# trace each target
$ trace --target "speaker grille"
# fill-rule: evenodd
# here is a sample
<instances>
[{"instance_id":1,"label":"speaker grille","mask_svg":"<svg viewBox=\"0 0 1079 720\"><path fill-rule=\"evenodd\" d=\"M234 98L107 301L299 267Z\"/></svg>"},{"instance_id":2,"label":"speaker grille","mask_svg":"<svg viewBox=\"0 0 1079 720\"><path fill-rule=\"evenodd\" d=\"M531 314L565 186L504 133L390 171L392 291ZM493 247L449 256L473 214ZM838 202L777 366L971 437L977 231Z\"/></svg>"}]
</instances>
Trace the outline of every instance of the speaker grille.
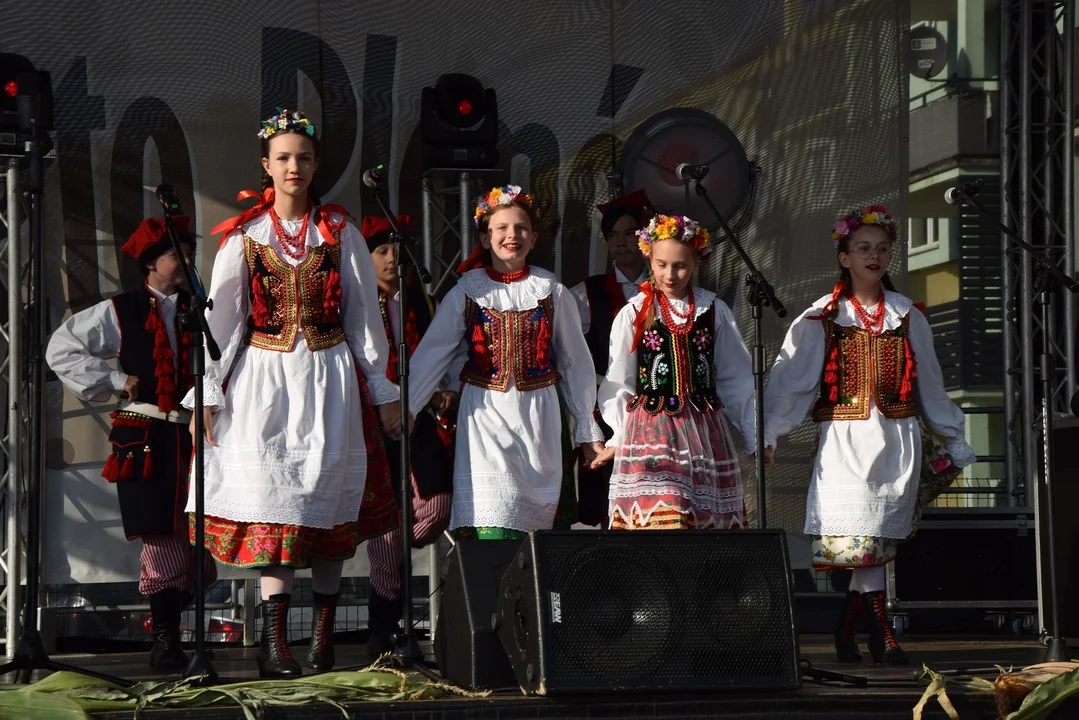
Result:
<instances>
[{"instance_id":1,"label":"speaker grille","mask_svg":"<svg viewBox=\"0 0 1079 720\"><path fill-rule=\"evenodd\" d=\"M700 686L773 686L799 683L784 541L780 533L726 532L632 533L634 537L606 534L550 535L535 543L536 563L546 597L541 604L547 616L542 621L550 629L548 676L550 686L587 686L599 681L606 685Z\"/></svg>"}]
</instances>

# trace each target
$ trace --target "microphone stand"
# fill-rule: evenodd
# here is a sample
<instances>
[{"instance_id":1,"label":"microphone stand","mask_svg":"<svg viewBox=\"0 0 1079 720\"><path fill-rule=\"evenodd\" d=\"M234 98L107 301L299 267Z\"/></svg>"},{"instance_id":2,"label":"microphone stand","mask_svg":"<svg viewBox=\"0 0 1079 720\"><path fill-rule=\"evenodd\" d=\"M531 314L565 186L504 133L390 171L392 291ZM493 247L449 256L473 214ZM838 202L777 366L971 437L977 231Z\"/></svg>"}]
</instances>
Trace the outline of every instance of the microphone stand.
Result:
<instances>
[{"instance_id":1,"label":"microphone stand","mask_svg":"<svg viewBox=\"0 0 1079 720\"><path fill-rule=\"evenodd\" d=\"M1042 385L1043 456L1045 465L1044 480L1046 487L1049 564L1051 632L1046 639L1047 648L1045 662L1069 661L1071 656L1061 632L1059 600L1056 543L1054 528L1054 484L1051 473L1054 445L1052 436L1053 418L1052 404L1055 371L1049 329L1051 296L1061 286L1073 293L1079 292L1079 284L1050 262L1044 254L990 213L962 187L956 187L955 192L963 204L969 204L995 223L1003 234L1007 235L1035 261L1040 277L1040 291L1038 297L1042 327L1040 369Z\"/></svg>"},{"instance_id":2,"label":"microphone stand","mask_svg":"<svg viewBox=\"0 0 1079 720\"><path fill-rule=\"evenodd\" d=\"M760 529L767 528L764 444L764 417L763 408L765 365L765 352L762 329L763 306L770 306L781 319L788 313L776 296L773 288L751 260L735 234L708 195L699 178L693 178L696 192L706 203L749 272L745 276L748 299L751 305L754 328L753 363L753 372L755 383L755 430L757 485L757 504Z\"/></svg>"},{"instance_id":3,"label":"microphone stand","mask_svg":"<svg viewBox=\"0 0 1079 720\"><path fill-rule=\"evenodd\" d=\"M398 382L400 393L401 423L400 454L400 527L403 547L401 571L402 630L397 639L397 651L395 657L402 666L408 668L423 668L424 657L414 634L412 613L413 609L411 547L412 523L411 455L409 417L409 350L405 336L408 314L408 279L410 268L414 267L422 283L427 284L431 282L430 274L420 261L418 253L409 235L403 231L389 208L378 183L369 183L375 199L391 226L391 237L402 251L397 253L396 262L399 301L398 326Z\"/></svg>"},{"instance_id":4,"label":"microphone stand","mask_svg":"<svg viewBox=\"0 0 1079 720\"><path fill-rule=\"evenodd\" d=\"M213 304L184 257L172 216L179 213L179 206L173 197L171 187L162 184L157 190L157 196L164 210L164 223L175 253L180 262L191 297L189 309L185 312L177 310L181 326L191 332L191 371L194 383L194 467L196 572L195 585L195 648L184 674L184 678L201 678L199 685L209 685L217 681L218 676L210 660L210 655L205 646L205 598L204 575L206 556L205 544L204 473L204 403L203 394L206 351L214 361L220 360L220 351L206 320L205 311L212 310Z\"/></svg>"}]
</instances>

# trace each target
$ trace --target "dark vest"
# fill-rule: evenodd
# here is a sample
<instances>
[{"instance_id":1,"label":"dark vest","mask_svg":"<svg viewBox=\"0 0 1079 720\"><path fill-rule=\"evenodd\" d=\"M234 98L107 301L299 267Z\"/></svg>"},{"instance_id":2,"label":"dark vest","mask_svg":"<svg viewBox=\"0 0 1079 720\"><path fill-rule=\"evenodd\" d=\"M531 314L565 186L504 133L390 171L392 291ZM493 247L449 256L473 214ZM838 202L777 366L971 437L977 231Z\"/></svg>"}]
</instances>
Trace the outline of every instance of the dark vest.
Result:
<instances>
[{"instance_id":1,"label":"dark vest","mask_svg":"<svg viewBox=\"0 0 1079 720\"><path fill-rule=\"evenodd\" d=\"M637 350L638 366L637 393L626 408L631 411L640 406L649 414L665 413L670 415L679 414L687 402L699 412L709 412L722 407L715 388L714 369L715 339L714 334L715 310L714 305L696 319L691 332L681 335L672 333L657 319L651 328L645 331Z\"/></svg>"},{"instance_id":2,"label":"dark vest","mask_svg":"<svg viewBox=\"0 0 1079 720\"><path fill-rule=\"evenodd\" d=\"M153 334L145 329L152 303L157 304L157 299L145 285L139 289L114 296L112 300L121 329L122 341L118 360L121 371L139 378L139 397L130 399L158 405L157 380L155 374L156 362L153 356L155 338ZM177 302L179 306L188 306L191 296L185 291L180 291ZM175 333L178 343L176 354L180 354L179 340L182 334L177 326ZM178 393L177 400L182 399L185 389ZM178 369L179 357L173 359Z\"/></svg>"},{"instance_id":3,"label":"dark vest","mask_svg":"<svg viewBox=\"0 0 1079 720\"><path fill-rule=\"evenodd\" d=\"M608 274L590 276L584 281L589 305L590 317L589 331L584 336L594 362L596 375L605 375L609 364L609 345L614 316L616 312L611 296L606 287ZM619 284L619 293L623 292Z\"/></svg>"},{"instance_id":4,"label":"dark vest","mask_svg":"<svg viewBox=\"0 0 1079 720\"><path fill-rule=\"evenodd\" d=\"M864 420L870 416L870 396L884 417L899 419L917 415L917 408L913 399L914 357L909 344L909 313L897 328L873 336L861 328L840 326L830 319L822 320L826 340L824 369L820 393L813 412L815 422L835 420Z\"/></svg>"}]
</instances>

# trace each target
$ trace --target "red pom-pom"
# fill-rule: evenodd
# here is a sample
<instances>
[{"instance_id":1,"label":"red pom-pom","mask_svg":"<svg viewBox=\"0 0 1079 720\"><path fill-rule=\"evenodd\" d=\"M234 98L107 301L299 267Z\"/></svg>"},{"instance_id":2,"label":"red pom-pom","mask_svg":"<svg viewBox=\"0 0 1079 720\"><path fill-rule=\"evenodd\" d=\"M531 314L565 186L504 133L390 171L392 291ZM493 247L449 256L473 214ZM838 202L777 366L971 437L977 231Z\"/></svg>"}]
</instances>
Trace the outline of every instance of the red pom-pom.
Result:
<instances>
[{"instance_id":1,"label":"red pom-pom","mask_svg":"<svg viewBox=\"0 0 1079 720\"><path fill-rule=\"evenodd\" d=\"M341 296L340 275L336 269L331 268L327 275L327 281L323 306L324 312L324 317L327 322L337 322L339 315L339 310L341 302Z\"/></svg>"},{"instance_id":2,"label":"red pom-pom","mask_svg":"<svg viewBox=\"0 0 1079 720\"><path fill-rule=\"evenodd\" d=\"M915 368L917 364L909 341L909 337L904 337L905 364L903 377L900 390L900 402L911 402L913 399L913 380L917 375Z\"/></svg>"},{"instance_id":3,"label":"red pom-pom","mask_svg":"<svg viewBox=\"0 0 1079 720\"><path fill-rule=\"evenodd\" d=\"M536 352L537 364L540 369L547 368L550 358L550 346L551 334L549 324L545 315L540 319L536 345Z\"/></svg>"},{"instance_id":4,"label":"red pom-pom","mask_svg":"<svg viewBox=\"0 0 1079 720\"><path fill-rule=\"evenodd\" d=\"M120 468L118 459L116 453L110 453L101 474L103 478L104 478L111 483L115 483L118 479Z\"/></svg>"},{"instance_id":5,"label":"red pom-pom","mask_svg":"<svg viewBox=\"0 0 1079 720\"><path fill-rule=\"evenodd\" d=\"M488 355L487 341L483 331L482 324L478 324L474 325L471 339L473 347L475 363L483 370L488 372L491 368L491 361Z\"/></svg>"},{"instance_id":6,"label":"red pom-pom","mask_svg":"<svg viewBox=\"0 0 1079 720\"><path fill-rule=\"evenodd\" d=\"M270 313L265 300L260 275L256 273L252 278L251 282L252 304L252 312L256 325L263 327L268 326L271 320Z\"/></svg>"}]
</instances>

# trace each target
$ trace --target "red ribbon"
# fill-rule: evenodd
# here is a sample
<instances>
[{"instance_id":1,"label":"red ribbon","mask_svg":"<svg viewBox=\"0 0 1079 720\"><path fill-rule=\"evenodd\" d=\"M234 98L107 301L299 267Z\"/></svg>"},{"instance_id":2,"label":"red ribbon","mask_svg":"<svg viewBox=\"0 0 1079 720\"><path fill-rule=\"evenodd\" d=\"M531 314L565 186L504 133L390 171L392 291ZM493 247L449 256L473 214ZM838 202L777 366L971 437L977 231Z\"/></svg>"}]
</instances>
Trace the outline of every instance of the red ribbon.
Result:
<instances>
[{"instance_id":1,"label":"red ribbon","mask_svg":"<svg viewBox=\"0 0 1079 720\"><path fill-rule=\"evenodd\" d=\"M222 232L222 238L219 249L223 246L230 232L245 225L260 215L266 212L273 206L275 198L275 189L271 187L266 189L261 195L253 190L244 190L237 194L237 203L253 198L262 198L255 205L239 214L220 223L211 230L211 236ZM336 244L337 240L334 233L339 231L345 225L344 218L340 223L330 224L328 217L330 213L335 212L340 214L344 217L353 217L342 205L328 204L314 208L312 218L324 240L328 244Z\"/></svg>"},{"instance_id":2,"label":"red ribbon","mask_svg":"<svg viewBox=\"0 0 1079 720\"><path fill-rule=\"evenodd\" d=\"M645 296L644 301L633 322L633 326L635 329L633 342L630 348L631 352L635 352L642 338L645 329L646 319L651 309L654 302L654 288L651 282L646 280L637 287Z\"/></svg>"}]
</instances>

